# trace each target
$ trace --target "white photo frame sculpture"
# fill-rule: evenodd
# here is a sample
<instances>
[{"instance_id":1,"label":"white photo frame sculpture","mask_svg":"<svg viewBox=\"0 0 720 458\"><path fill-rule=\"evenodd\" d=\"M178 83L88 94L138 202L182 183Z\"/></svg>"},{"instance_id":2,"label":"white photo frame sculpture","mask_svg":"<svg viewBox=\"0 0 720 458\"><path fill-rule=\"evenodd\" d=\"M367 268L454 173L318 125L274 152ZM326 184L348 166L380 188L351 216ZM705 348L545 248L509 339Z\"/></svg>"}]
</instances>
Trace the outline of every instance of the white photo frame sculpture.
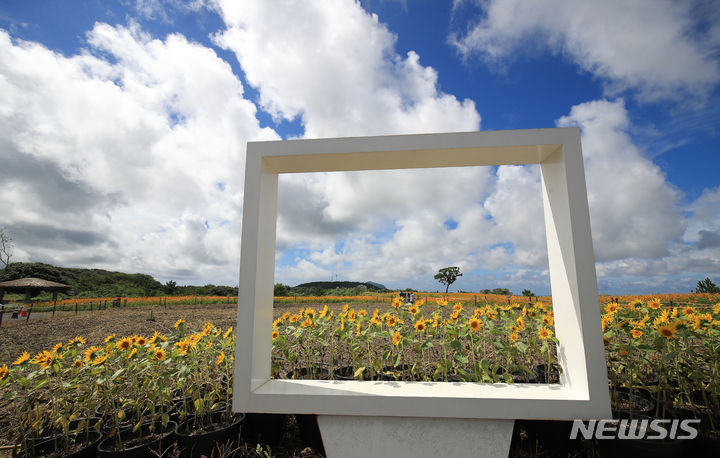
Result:
<instances>
[{"instance_id":1,"label":"white photo frame sculpture","mask_svg":"<svg viewBox=\"0 0 720 458\"><path fill-rule=\"evenodd\" d=\"M579 128L545 129L251 142L247 144L233 400L233 411L246 412L484 419L578 419L611 418L607 377L580 136ZM540 164L549 266L559 363L562 368L559 384L530 384L305 380L270 379L272 339L274 266L275 262L278 174L290 173L506 165Z\"/></svg>"}]
</instances>

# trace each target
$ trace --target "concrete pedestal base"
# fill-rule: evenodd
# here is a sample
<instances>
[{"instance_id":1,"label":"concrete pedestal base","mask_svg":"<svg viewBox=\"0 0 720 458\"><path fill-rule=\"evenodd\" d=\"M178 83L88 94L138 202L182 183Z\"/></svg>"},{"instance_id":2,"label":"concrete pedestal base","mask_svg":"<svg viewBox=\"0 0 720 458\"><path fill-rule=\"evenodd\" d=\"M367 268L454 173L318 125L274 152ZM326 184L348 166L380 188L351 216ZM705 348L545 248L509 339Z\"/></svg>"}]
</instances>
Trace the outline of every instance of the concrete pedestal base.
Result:
<instances>
[{"instance_id":1,"label":"concrete pedestal base","mask_svg":"<svg viewBox=\"0 0 720 458\"><path fill-rule=\"evenodd\" d=\"M472 457L500 457L504 458L508 456L513 430L514 420L495 420L443 418L385 417L318 415L318 424L322 435L325 451L328 458L373 457L438 457L446 458L455 457L461 458Z\"/></svg>"}]
</instances>

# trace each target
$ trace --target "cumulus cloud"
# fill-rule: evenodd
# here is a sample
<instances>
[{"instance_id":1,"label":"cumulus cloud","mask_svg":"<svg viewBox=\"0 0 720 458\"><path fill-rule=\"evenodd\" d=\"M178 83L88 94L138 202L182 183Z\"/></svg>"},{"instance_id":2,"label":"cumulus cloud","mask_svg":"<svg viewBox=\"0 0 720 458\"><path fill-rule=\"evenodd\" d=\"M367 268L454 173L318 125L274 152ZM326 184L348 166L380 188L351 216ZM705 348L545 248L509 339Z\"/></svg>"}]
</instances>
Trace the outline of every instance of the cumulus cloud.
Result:
<instances>
[{"instance_id":1,"label":"cumulus cloud","mask_svg":"<svg viewBox=\"0 0 720 458\"><path fill-rule=\"evenodd\" d=\"M394 49L396 38L375 16L364 11L358 2L347 0L332 2L317 0L300 2L286 1L269 2L260 0L238 2L218 0L216 5L228 29L215 35L215 43L234 52L246 75L248 82L259 90L261 107L278 118L290 120L300 116L307 137L323 137L475 130L479 129L480 117L472 100L459 101L453 96L439 91L436 70L421 64L419 55L412 51L405 56L398 55Z\"/></svg>"},{"instance_id":2,"label":"cumulus cloud","mask_svg":"<svg viewBox=\"0 0 720 458\"><path fill-rule=\"evenodd\" d=\"M685 230L685 219L679 206L680 194L666 179L660 168L646 158L633 143L628 133L630 126L627 111L622 100L613 101L601 100L584 103L571 108L570 114L557 120L558 126L579 125L581 129L591 221L596 260L601 261L638 257L654 258L667 255L668 243L679 240Z\"/></svg>"},{"instance_id":3,"label":"cumulus cloud","mask_svg":"<svg viewBox=\"0 0 720 458\"><path fill-rule=\"evenodd\" d=\"M720 8L717 3L704 1L682 2L663 0L580 2L569 0L554 0L547 2L529 2L521 0L478 0L472 3L483 8L476 22L465 31L457 31L450 36L449 40L463 56L479 55L491 62L504 62L521 53L548 49L554 53L569 58L581 68L604 81L607 96L617 95L620 91L633 90L644 100L683 100L686 96L702 101L720 80L720 68L717 51L720 44L717 21L713 25L712 18L720 18ZM454 2L455 11L467 6L465 2Z\"/></svg>"},{"instance_id":4,"label":"cumulus cloud","mask_svg":"<svg viewBox=\"0 0 720 458\"><path fill-rule=\"evenodd\" d=\"M272 130L259 128L254 105L243 98L243 87L229 66L210 49L174 34L157 40L132 23L127 27L98 24L87 34L88 48L68 58L35 43L16 40L0 30L0 92L5 95L0 112L0 155L7 166L2 168L3 188L0 205L5 225L13 228L17 259L42 260L62 265L79 265L93 259L95 266L131 271L144 271L165 279L184 273L190 281L213 273L223 282L232 284L236 281L245 143L248 139L278 139Z\"/></svg>"}]
</instances>

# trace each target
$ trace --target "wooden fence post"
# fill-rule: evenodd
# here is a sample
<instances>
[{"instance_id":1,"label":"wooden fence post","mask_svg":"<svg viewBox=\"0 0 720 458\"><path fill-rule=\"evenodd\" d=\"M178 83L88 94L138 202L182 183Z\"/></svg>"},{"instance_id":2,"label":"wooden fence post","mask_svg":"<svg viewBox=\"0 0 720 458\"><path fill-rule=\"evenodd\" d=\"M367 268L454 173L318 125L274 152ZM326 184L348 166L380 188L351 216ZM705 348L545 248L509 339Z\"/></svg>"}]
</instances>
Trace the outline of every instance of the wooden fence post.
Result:
<instances>
[{"instance_id":1,"label":"wooden fence post","mask_svg":"<svg viewBox=\"0 0 720 458\"><path fill-rule=\"evenodd\" d=\"M77 316L78 308L78 303L76 300L75 307L75 313Z\"/></svg>"},{"instance_id":2,"label":"wooden fence post","mask_svg":"<svg viewBox=\"0 0 720 458\"><path fill-rule=\"evenodd\" d=\"M32 311L33 307L34 304L30 304L28 311L27 318L26 317L26 322L28 322Z\"/></svg>"},{"instance_id":3,"label":"wooden fence post","mask_svg":"<svg viewBox=\"0 0 720 458\"><path fill-rule=\"evenodd\" d=\"M55 314L56 308L56 303L53 304L53 310L52 315L54 318Z\"/></svg>"},{"instance_id":4,"label":"wooden fence post","mask_svg":"<svg viewBox=\"0 0 720 458\"><path fill-rule=\"evenodd\" d=\"M90 302L90 310L92 314L93 311L93 304L94 303Z\"/></svg>"}]
</instances>

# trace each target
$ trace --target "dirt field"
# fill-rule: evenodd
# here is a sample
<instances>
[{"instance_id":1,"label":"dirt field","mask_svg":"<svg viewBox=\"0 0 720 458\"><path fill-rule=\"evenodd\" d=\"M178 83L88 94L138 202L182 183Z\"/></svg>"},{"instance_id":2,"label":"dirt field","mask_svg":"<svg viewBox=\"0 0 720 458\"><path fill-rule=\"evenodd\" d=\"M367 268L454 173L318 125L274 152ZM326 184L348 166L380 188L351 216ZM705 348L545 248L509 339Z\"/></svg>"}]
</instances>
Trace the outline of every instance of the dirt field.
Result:
<instances>
[{"instance_id":1,"label":"dirt field","mask_svg":"<svg viewBox=\"0 0 720 458\"><path fill-rule=\"evenodd\" d=\"M57 342L65 342L76 336L81 336L87 339L87 345L98 345L103 343L106 336L114 332L119 336L123 336L136 334L150 336L157 330L164 333L169 332L176 321L181 318L185 320L190 329L200 329L205 322L209 321L224 329L237 324L236 305L188 305L154 306L131 308L113 308L91 312L57 312L54 318L49 313L32 316L30 320L20 319L11 320L8 313L5 314L0 331L0 364L10 364L24 351L28 351L33 356L43 350L50 350ZM274 312L277 317L287 310L296 310L318 304L276 304ZM329 309L338 310L342 309L342 304L329 304ZM362 308L370 310L375 308L375 304L362 304ZM381 304L384 310L389 304Z\"/></svg>"}]
</instances>

